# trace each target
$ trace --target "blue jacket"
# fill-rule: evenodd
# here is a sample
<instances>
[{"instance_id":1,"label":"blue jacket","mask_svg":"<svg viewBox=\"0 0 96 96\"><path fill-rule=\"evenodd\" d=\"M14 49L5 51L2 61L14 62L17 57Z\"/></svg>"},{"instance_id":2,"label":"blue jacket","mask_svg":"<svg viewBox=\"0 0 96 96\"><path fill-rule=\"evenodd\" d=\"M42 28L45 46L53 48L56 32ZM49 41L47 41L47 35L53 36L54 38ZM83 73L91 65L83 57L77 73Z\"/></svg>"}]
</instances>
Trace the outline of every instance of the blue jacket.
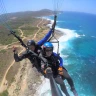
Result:
<instances>
[{"instance_id":1,"label":"blue jacket","mask_svg":"<svg viewBox=\"0 0 96 96\"><path fill-rule=\"evenodd\" d=\"M52 29L50 29L50 31L46 34L44 38L37 42L37 45L42 46L46 41L47 43L47 41L51 35L52 33Z\"/></svg>"},{"instance_id":2,"label":"blue jacket","mask_svg":"<svg viewBox=\"0 0 96 96\"><path fill-rule=\"evenodd\" d=\"M53 52L53 55L57 57L58 57L59 61L60 61L59 66L62 67L63 67L63 59L57 54Z\"/></svg>"}]
</instances>

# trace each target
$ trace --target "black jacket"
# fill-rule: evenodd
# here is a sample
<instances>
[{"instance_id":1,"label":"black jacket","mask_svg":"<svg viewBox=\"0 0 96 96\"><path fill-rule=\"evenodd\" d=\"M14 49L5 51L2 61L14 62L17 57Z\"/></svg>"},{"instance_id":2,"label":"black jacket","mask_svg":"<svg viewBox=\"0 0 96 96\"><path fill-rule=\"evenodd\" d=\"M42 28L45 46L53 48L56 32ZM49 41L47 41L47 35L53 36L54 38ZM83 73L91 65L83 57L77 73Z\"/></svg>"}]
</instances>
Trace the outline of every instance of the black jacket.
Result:
<instances>
[{"instance_id":1,"label":"black jacket","mask_svg":"<svg viewBox=\"0 0 96 96\"><path fill-rule=\"evenodd\" d=\"M43 61L41 61L41 65L43 65L44 64L45 65L45 68L44 69L46 69L47 67L51 67L53 74L54 77L58 75L58 68L60 67L60 59L59 58L61 57L59 55L56 55L56 54L52 53L52 55L50 57L47 57L43 54L41 52L39 56L40 56L40 58L42 58L43 59ZM43 61L45 61L43 62ZM46 62L44 63L44 62Z\"/></svg>"},{"instance_id":2,"label":"black jacket","mask_svg":"<svg viewBox=\"0 0 96 96\"><path fill-rule=\"evenodd\" d=\"M18 62L26 58L28 58L29 59L31 63L35 63L34 62L36 58L38 62L39 59L36 57L31 55L33 54L31 52L26 50L27 51L23 52L20 56L17 56L19 55L14 53L14 58L16 62ZM41 48L40 46L36 45L35 51L34 52L39 55Z\"/></svg>"}]
</instances>

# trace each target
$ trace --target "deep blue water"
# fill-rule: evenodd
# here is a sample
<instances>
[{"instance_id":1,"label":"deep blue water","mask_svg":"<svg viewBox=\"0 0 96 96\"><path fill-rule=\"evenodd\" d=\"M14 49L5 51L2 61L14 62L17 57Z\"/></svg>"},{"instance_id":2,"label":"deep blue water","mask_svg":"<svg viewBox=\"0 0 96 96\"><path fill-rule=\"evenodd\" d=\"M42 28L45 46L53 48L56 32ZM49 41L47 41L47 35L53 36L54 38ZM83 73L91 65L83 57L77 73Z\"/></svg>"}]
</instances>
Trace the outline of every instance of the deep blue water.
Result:
<instances>
[{"instance_id":1,"label":"deep blue water","mask_svg":"<svg viewBox=\"0 0 96 96\"><path fill-rule=\"evenodd\" d=\"M58 15L57 24L56 26L63 29L68 29L72 31L73 33L78 34L78 37L74 36L66 41L61 40L63 41L61 42L60 40L60 46L62 46L60 50L61 56L63 57L64 61L64 65L68 71L71 76L73 80L77 91L79 96L96 96L96 15L92 14L83 13L71 12L65 12L63 13ZM49 19L53 20L53 17L51 16L47 18L51 18ZM67 36L65 35L62 39Z\"/></svg>"}]
</instances>

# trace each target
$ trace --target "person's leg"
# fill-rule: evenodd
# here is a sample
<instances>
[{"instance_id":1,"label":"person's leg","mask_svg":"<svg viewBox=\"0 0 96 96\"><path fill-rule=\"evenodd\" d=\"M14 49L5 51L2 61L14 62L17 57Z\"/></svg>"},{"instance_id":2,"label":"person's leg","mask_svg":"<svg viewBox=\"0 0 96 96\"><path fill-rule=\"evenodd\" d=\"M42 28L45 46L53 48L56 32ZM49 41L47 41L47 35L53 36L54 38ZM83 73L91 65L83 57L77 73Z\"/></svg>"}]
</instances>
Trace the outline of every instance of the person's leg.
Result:
<instances>
[{"instance_id":1,"label":"person's leg","mask_svg":"<svg viewBox=\"0 0 96 96\"><path fill-rule=\"evenodd\" d=\"M63 69L63 75L64 77L67 81L71 88L72 93L73 91L74 96L78 96L74 86L73 80L72 79L66 70L67 69Z\"/></svg>"},{"instance_id":2,"label":"person's leg","mask_svg":"<svg viewBox=\"0 0 96 96\"><path fill-rule=\"evenodd\" d=\"M61 77L62 76L56 76L58 77L54 78L56 82L56 83L60 85L61 89L64 93L66 96L70 96L68 92L64 83Z\"/></svg>"}]
</instances>

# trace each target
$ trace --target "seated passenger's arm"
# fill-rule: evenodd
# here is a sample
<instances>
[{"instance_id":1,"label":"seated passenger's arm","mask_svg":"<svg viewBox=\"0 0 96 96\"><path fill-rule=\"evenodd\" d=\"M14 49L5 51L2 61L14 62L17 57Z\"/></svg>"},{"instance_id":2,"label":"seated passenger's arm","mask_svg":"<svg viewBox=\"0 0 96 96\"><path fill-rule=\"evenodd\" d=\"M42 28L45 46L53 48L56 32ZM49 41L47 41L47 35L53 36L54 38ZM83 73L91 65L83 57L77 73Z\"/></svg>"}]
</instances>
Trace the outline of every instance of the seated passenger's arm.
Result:
<instances>
[{"instance_id":1,"label":"seated passenger's arm","mask_svg":"<svg viewBox=\"0 0 96 96\"><path fill-rule=\"evenodd\" d=\"M39 41L38 41L37 45L42 46L46 41L47 43L47 41L51 35L53 31L52 30L51 28L50 31L46 34L44 38Z\"/></svg>"}]
</instances>

